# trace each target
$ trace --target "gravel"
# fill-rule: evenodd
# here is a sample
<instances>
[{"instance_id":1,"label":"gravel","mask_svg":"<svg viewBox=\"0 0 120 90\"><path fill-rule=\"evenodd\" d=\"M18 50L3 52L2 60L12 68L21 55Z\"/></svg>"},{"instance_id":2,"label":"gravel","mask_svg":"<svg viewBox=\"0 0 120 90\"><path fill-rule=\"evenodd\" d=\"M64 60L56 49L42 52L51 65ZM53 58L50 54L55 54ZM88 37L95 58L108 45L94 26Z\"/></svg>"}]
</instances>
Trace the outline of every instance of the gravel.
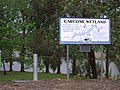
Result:
<instances>
[{"instance_id":1,"label":"gravel","mask_svg":"<svg viewBox=\"0 0 120 90\"><path fill-rule=\"evenodd\" d=\"M108 79L101 81L97 79L81 80L71 80L69 81L61 79L57 78L59 79L43 80L34 81L26 80L28 81L22 80L18 80L17 82L17 80L6 82L1 82L0 85L0 90L120 90L120 80L116 80Z\"/></svg>"}]
</instances>

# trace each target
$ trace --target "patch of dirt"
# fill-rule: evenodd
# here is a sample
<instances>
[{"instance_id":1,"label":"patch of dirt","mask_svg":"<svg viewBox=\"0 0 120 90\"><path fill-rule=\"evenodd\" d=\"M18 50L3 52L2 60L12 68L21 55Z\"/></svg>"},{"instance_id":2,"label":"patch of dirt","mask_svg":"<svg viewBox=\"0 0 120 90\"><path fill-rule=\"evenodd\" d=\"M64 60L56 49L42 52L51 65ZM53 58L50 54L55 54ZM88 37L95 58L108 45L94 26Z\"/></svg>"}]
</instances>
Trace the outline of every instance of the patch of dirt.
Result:
<instances>
[{"instance_id":1,"label":"patch of dirt","mask_svg":"<svg viewBox=\"0 0 120 90\"><path fill-rule=\"evenodd\" d=\"M68 81L61 79L54 79L50 80L41 80L37 81L21 82L1 82L0 85L0 90L120 90L120 80L105 80L101 81L97 79L83 80L72 80Z\"/></svg>"}]
</instances>

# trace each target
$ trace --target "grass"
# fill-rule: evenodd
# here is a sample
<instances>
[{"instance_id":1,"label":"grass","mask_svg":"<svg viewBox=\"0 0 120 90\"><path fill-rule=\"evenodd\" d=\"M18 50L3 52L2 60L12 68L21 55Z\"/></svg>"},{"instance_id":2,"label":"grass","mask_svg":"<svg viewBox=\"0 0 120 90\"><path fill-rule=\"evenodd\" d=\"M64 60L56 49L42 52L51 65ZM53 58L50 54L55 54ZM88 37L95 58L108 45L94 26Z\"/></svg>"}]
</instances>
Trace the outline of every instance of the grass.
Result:
<instances>
[{"instance_id":1,"label":"grass","mask_svg":"<svg viewBox=\"0 0 120 90\"><path fill-rule=\"evenodd\" d=\"M0 83L1 81L5 81L18 80L33 80L33 73L31 72L17 72L13 71L11 72L7 72L7 74L5 75L3 75L3 71L0 71ZM38 79L41 80L45 80L57 78L66 79L66 75L64 74L60 74L46 73L38 73Z\"/></svg>"}]
</instances>

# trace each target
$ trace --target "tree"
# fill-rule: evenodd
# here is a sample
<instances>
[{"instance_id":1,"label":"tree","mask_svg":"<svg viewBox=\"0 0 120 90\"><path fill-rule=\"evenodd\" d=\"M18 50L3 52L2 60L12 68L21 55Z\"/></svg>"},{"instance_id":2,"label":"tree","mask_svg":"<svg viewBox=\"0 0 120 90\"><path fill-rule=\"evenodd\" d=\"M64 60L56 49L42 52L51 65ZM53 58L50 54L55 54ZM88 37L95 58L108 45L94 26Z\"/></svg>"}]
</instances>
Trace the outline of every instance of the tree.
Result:
<instances>
[{"instance_id":1,"label":"tree","mask_svg":"<svg viewBox=\"0 0 120 90\"><path fill-rule=\"evenodd\" d=\"M19 0L20 1L16 2L18 4L19 3L18 7L19 11L18 10L19 14L19 18L16 19L20 22L17 22L17 23L20 28L19 27L20 41L21 39L20 43L20 47L19 45L20 49L20 53L21 51L20 56L21 68L21 72L24 72L24 61L26 58L27 51L29 50L28 47L30 46L26 46L30 43L28 41L29 39L27 37L32 30L31 28L34 26L33 22L31 18L30 5L29 7L30 3L30 0L23 1Z\"/></svg>"},{"instance_id":2,"label":"tree","mask_svg":"<svg viewBox=\"0 0 120 90\"><path fill-rule=\"evenodd\" d=\"M1 5L1 16L0 21L1 19L1 25L2 23L0 30L1 28L1 35L0 39L1 38L0 42L3 47L4 45L5 50L9 50L10 52L10 54L9 59L7 56L7 60L10 60L10 71L12 71L12 67L13 55L15 50L17 51L21 51L22 54L19 56L21 57L19 61L21 62L21 71L24 71L24 62L26 55L26 47L28 51L29 50L27 45L29 45L29 43L28 43L30 39L26 38L29 37L30 34L32 30L33 26L33 22L30 16L31 15L30 12L30 6L29 8L30 3L29 0L23 1L19 0L15 1L17 0L5 0L7 1L2 0Z\"/></svg>"},{"instance_id":3,"label":"tree","mask_svg":"<svg viewBox=\"0 0 120 90\"><path fill-rule=\"evenodd\" d=\"M13 50L15 49L16 45L16 39L13 39L18 35L16 29L14 28L15 24L14 25L14 20L16 16L16 13L13 11L17 10L14 8L14 1L10 2L12 1L6 0L7 1L1 0L0 5L0 9L1 13L0 18L0 25L1 23L0 28L0 35L1 33L0 38L0 44L1 50L2 50L4 54L3 55L3 59L8 61L9 59L10 61L10 71L12 71L12 62L14 58L13 55Z\"/></svg>"},{"instance_id":4,"label":"tree","mask_svg":"<svg viewBox=\"0 0 120 90\"><path fill-rule=\"evenodd\" d=\"M47 1L39 0L32 0L32 10L34 19L36 23L36 25L35 23L36 29L34 31L34 36L35 34L34 40L34 44L33 46L38 49L35 49L39 51L42 56L48 57L48 56L50 57L55 56L59 53L61 52L59 51L61 47L60 46L58 40L58 36L59 38L58 33L59 33L58 30L58 23L57 25L59 15L59 11L60 5L58 5L62 2L60 0L56 1L52 0L53 1L45 0ZM44 58L44 62L47 62L47 63L45 63L47 68L49 66L50 62L50 59L45 60ZM38 37L41 37L39 40ZM45 70L49 71L47 69ZM49 63L49 64L47 64L48 62ZM58 60L60 60L59 58ZM43 49L45 50L42 50ZM42 51L44 52L41 52ZM59 65L60 67L60 64Z\"/></svg>"}]
</instances>

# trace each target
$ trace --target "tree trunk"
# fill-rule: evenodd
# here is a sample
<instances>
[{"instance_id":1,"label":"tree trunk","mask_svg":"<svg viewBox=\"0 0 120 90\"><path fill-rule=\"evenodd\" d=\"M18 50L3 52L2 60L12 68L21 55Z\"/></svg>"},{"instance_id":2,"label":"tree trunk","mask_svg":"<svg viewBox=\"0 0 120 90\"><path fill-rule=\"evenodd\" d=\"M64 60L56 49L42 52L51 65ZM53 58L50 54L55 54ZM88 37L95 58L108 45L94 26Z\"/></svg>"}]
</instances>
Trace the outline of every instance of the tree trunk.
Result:
<instances>
[{"instance_id":1,"label":"tree trunk","mask_svg":"<svg viewBox=\"0 0 120 90\"><path fill-rule=\"evenodd\" d=\"M6 69L5 64L5 60L3 60L3 63L4 75L6 75ZM3 45L3 53L4 59L6 55L5 54L5 47Z\"/></svg>"},{"instance_id":2,"label":"tree trunk","mask_svg":"<svg viewBox=\"0 0 120 90\"><path fill-rule=\"evenodd\" d=\"M4 75L6 75L6 69L5 65L5 61L4 59L3 63Z\"/></svg>"},{"instance_id":3,"label":"tree trunk","mask_svg":"<svg viewBox=\"0 0 120 90\"><path fill-rule=\"evenodd\" d=\"M43 61L46 67L46 73L49 73L49 69L50 61L49 57L46 57L44 61Z\"/></svg>"},{"instance_id":4,"label":"tree trunk","mask_svg":"<svg viewBox=\"0 0 120 90\"><path fill-rule=\"evenodd\" d=\"M24 72L24 65L25 53L25 45L23 43L23 47L21 53L21 72Z\"/></svg>"},{"instance_id":5,"label":"tree trunk","mask_svg":"<svg viewBox=\"0 0 120 90\"><path fill-rule=\"evenodd\" d=\"M10 59L10 71L14 71L12 69L13 62L13 59Z\"/></svg>"},{"instance_id":6,"label":"tree trunk","mask_svg":"<svg viewBox=\"0 0 120 90\"><path fill-rule=\"evenodd\" d=\"M22 48L21 55L21 72L24 72L24 61L23 61L25 57L25 48L24 43Z\"/></svg>"},{"instance_id":7,"label":"tree trunk","mask_svg":"<svg viewBox=\"0 0 120 90\"><path fill-rule=\"evenodd\" d=\"M24 72L24 65L25 53L26 49L25 48L25 43L23 43L21 53L21 61L22 59L21 64L21 72ZM23 37L22 39L24 42L25 38L25 28L23 28L22 34L23 34L22 38ZM24 20L23 19L23 21L24 21Z\"/></svg>"},{"instance_id":8,"label":"tree trunk","mask_svg":"<svg viewBox=\"0 0 120 90\"><path fill-rule=\"evenodd\" d=\"M12 68L13 62L13 58L11 58L10 61L10 70L8 71L13 71ZM10 50L11 54L11 57L13 57L12 53L13 51L14 50Z\"/></svg>"},{"instance_id":9,"label":"tree trunk","mask_svg":"<svg viewBox=\"0 0 120 90\"><path fill-rule=\"evenodd\" d=\"M49 64L46 64L46 73L49 73Z\"/></svg>"},{"instance_id":10,"label":"tree trunk","mask_svg":"<svg viewBox=\"0 0 120 90\"><path fill-rule=\"evenodd\" d=\"M60 74L61 73L60 68L60 63L57 68L57 74Z\"/></svg>"},{"instance_id":11,"label":"tree trunk","mask_svg":"<svg viewBox=\"0 0 120 90\"><path fill-rule=\"evenodd\" d=\"M73 59L72 66L72 74L75 75L76 73L76 59Z\"/></svg>"},{"instance_id":12,"label":"tree trunk","mask_svg":"<svg viewBox=\"0 0 120 90\"><path fill-rule=\"evenodd\" d=\"M107 53L109 53L108 49L109 51L109 46L107 46L106 55L106 74L105 74L107 79L108 77L109 79L109 54Z\"/></svg>"},{"instance_id":13,"label":"tree trunk","mask_svg":"<svg viewBox=\"0 0 120 90\"><path fill-rule=\"evenodd\" d=\"M21 72L24 72L24 62L22 60L21 65Z\"/></svg>"},{"instance_id":14,"label":"tree trunk","mask_svg":"<svg viewBox=\"0 0 120 90\"><path fill-rule=\"evenodd\" d=\"M88 59L90 63L92 73L93 79L96 79L97 77L97 73L95 61L95 55L93 50L90 50L92 51L88 53Z\"/></svg>"}]
</instances>

